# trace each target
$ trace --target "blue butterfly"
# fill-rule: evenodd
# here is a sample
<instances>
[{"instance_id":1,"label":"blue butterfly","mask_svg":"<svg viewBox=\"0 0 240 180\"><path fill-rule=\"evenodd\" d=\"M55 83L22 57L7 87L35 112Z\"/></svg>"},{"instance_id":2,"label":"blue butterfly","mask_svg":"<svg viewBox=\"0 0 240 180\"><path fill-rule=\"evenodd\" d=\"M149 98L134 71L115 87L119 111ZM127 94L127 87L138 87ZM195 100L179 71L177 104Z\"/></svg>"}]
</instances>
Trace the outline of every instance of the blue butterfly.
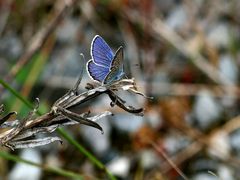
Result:
<instances>
[{"instance_id":1,"label":"blue butterfly","mask_svg":"<svg viewBox=\"0 0 240 180\"><path fill-rule=\"evenodd\" d=\"M87 63L86 68L89 75L92 79L99 82L103 84L110 84L119 80L123 77L124 74L123 69L123 47L119 47L115 54L113 52L111 49L101 36L97 35L96 35L92 41L91 46L91 55L92 59L90 59Z\"/></svg>"}]
</instances>

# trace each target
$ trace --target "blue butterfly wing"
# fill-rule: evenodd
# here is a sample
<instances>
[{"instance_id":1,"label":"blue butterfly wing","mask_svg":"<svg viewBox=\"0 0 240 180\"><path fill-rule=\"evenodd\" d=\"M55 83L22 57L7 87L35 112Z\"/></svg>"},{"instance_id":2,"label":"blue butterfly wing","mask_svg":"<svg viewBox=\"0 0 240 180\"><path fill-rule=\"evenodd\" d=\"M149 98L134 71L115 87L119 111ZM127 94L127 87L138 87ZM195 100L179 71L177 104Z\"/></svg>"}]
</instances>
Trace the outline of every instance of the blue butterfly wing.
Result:
<instances>
[{"instance_id":1,"label":"blue butterfly wing","mask_svg":"<svg viewBox=\"0 0 240 180\"><path fill-rule=\"evenodd\" d=\"M123 49L121 46L117 51L115 57L114 55L114 59L112 61L110 71L107 75L105 79L104 80L104 84L108 84L113 82L116 81L120 80L123 76L124 75L123 66Z\"/></svg>"},{"instance_id":2,"label":"blue butterfly wing","mask_svg":"<svg viewBox=\"0 0 240 180\"><path fill-rule=\"evenodd\" d=\"M101 36L97 35L96 35L93 40L91 46L91 55L94 63L100 66L107 67L110 69L111 65L112 62L114 58L114 54L111 49Z\"/></svg>"},{"instance_id":3,"label":"blue butterfly wing","mask_svg":"<svg viewBox=\"0 0 240 180\"><path fill-rule=\"evenodd\" d=\"M87 64L87 72L88 72L90 77L94 80L101 82L103 82L106 77L109 73L109 68L108 68L101 66L97 65L92 59L88 61Z\"/></svg>"}]
</instances>

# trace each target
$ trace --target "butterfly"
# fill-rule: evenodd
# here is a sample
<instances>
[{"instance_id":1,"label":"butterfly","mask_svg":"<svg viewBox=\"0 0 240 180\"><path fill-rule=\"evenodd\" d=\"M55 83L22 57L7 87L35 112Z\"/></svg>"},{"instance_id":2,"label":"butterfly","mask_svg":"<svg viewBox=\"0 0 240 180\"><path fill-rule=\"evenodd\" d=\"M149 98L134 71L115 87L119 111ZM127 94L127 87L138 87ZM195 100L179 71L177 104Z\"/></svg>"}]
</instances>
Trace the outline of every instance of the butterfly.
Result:
<instances>
[{"instance_id":1,"label":"butterfly","mask_svg":"<svg viewBox=\"0 0 240 180\"><path fill-rule=\"evenodd\" d=\"M92 79L99 82L103 84L110 84L119 80L124 76L123 65L123 48L121 45L118 49L114 55L113 51L111 49L102 37L98 35L96 35L93 39L91 45L91 49L90 53L92 58L87 63L86 68L89 75Z\"/></svg>"}]
</instances>

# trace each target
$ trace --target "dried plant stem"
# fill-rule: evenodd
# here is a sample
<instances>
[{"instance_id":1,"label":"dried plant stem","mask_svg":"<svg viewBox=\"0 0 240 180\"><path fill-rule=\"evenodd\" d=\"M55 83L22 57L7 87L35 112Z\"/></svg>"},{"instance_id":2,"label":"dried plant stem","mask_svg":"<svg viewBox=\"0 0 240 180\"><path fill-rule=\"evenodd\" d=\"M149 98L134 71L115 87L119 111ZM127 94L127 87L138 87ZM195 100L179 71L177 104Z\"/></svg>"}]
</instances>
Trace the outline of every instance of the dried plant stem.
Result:
<instances>
[{"instance_id":1,"label":"dried plant stem","mask_svg":"<svg viewBox=\"0 0 240 180\"><path fill-rule=\"evenodd\" d=\"M218 156L225 156L225 154L220 147L212 146L211 145L212 141L215 137L218 137L218 135L224 133L226 136L238 129L240 128L240 116L236 116L236 117L230 120L224 125L218 128L213 130L213 131L206 135L206 134L199 133L198 131L193 128L186 130L188 129L182 129L181 131L189 137L190 137L196 141L193 142L188 146L177 154L172 157L173 162L177 165L182 163L186 161L198 153L205 148L211 147L211 148L218 153ZM221 161L228 162L228 164L230 164L239 168L240 162L237 158L230 156L225 160L221 159ZM161 164L161 168L165 173L171 169L171 166L169 166L169 163L165 162Z\"/></svg>"},{"instance_id":2,"label":"dried plant stem","mask_svg":"<svg viewBox=\"0 0 240 180\"><path fill-rule=\"evenodd\" d=\"M151 144L154 148L157 152L158 151L169 164L172 168L176 170L179 175L185 180L189 180L186 176L177 166L168 156L162 149L153 142L151 142Z\"/></svg>"},{"instance_id":3,"label":"dried plant stem","mask_svg":"<svg viewBox=\"0 0 240 180\"><path fill-rule=\"evenodd\" d=\"M193 142L193 143L188 146L188 147L181 151L176 155L172 157L171 158L174 164L177 165L178 165L184 162L188 159L192 157L196 154L200 152L201 151L203 146L197 142ZM163 162L161 165L161 169L163 173L167 173L168 171L172 169L172 166L167 162Z\"/></svg>"},{"instance_id":4,"label":"dried plant stem","mask_svg":"<svg viewBox=\"0 0 240 180\"><path fill-rule=\"evenodd\" d=\"M116 179L107 169L104 164L103 164L98 160L94 156L94 155L89 152L73 138L69 135L62 129L58 129L58 133L64 137L68 142L77 148L79 152L80 152L86 156L99 168L105 171L109 178L110 179L114 180ZM31 109L34 109L34 107L29 101L24 98L17 92L12 88L4 81L1 79L0 78L0 83L14 95L18 98L27 106ZM39 123L47 119L48 118L52 118L55 116L52 112L40 116L37 120L35 118L34 123ZM42 113L38 111L37 110L37 114L41 115ZM26 125L27 125L32 124L29 122L28 121Z\"/></svg>"}]
</instances>

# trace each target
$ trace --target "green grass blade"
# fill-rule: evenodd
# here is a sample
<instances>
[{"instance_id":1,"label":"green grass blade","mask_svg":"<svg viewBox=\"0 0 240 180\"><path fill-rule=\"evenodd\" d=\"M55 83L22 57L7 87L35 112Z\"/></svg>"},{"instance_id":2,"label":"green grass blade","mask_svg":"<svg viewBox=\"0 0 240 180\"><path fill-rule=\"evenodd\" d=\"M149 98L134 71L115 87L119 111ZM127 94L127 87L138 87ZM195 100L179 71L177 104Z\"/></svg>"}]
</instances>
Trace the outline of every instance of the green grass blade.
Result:
<instances>
[{"instance_id":1,"label":"green grass blade","mask_svg":"<svg viewBox=\"0 0 240 180\"><path fill-rule=\"evenodd\" d=\"M34 108L32 104L26 99L23 97L16 91L7 84L4 80L0 78L0 85L1 83L3 87L7 89L15 96L19 99L28 107L30 108L28 109L33 109Z\"/></svg>"},{"instance_id":2,"label":"green grass blade","mask_svg":"<svg viewBox=\"0 0 240 180\"><path fill-rule=\"evenodd\" d=\"M60 168L57 168L49 166L43 165L27 160L21 158L17 156L10 154L6 152L0 151L0 157L16 162L19 162L31 165L37 167L38 167L46 171L50 172L67 177L77 179L84 179L83 176L80 175L72 172L70 171L64 170Z\"/></svg>"},{"instance_id":3,"label":"green grass blade","mask_svg":"<svg viewBox=\"0 0 240 180\"><path fill-rule=\"evenodd\" d=\"M86 156L87 156L89 160L93 163L99 168L105 171L110 179L112 180L116 180L116 179L100 161L88 151L81 145L69 135L61 128L57 128L59 134L60 133L68 142L74 146L82 153Z\"/></svg>"}]
</instances>

